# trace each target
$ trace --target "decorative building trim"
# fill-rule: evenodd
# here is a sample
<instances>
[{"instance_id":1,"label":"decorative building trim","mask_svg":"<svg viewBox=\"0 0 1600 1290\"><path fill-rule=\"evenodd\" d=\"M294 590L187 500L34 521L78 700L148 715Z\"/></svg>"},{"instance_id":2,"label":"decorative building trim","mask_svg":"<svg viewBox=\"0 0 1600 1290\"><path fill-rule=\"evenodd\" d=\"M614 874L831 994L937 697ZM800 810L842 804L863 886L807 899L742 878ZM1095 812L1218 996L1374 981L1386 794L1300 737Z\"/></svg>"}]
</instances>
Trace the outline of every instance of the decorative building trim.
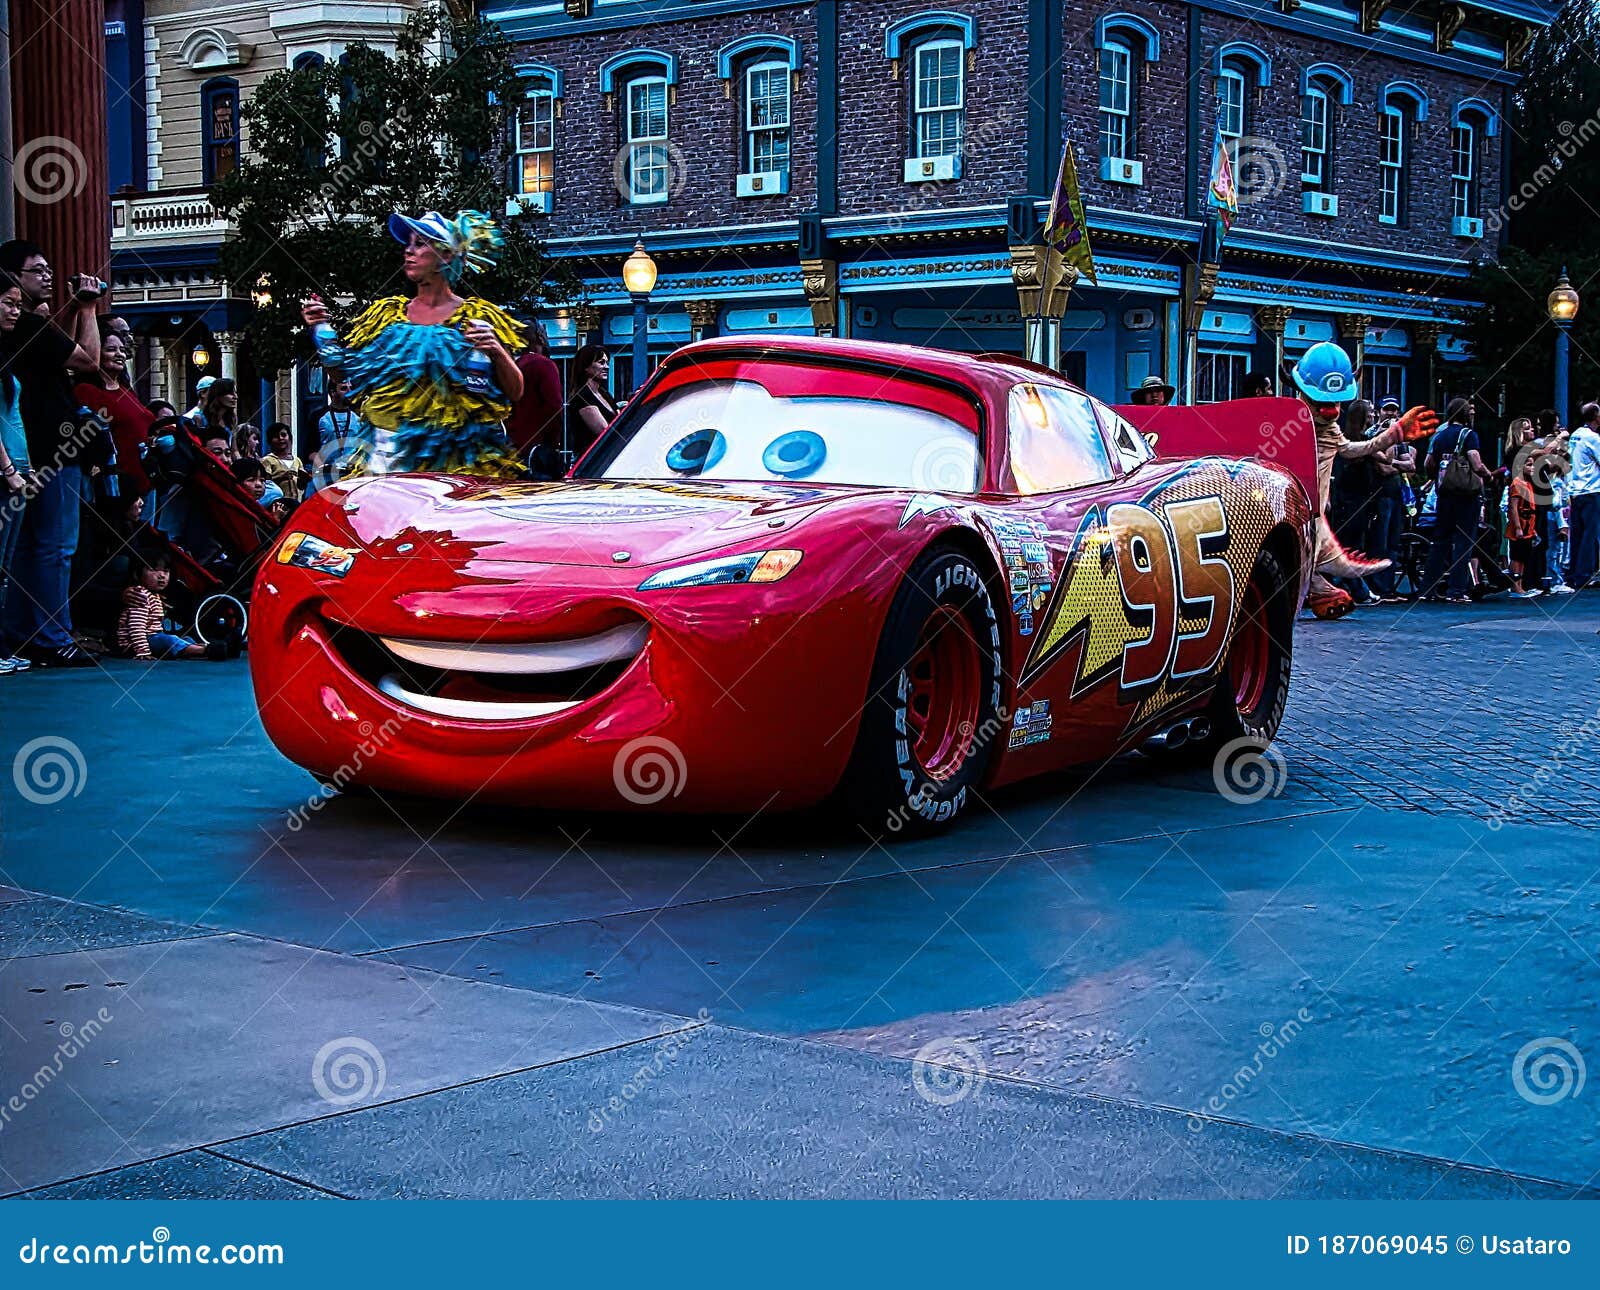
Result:
<instances>
[{"instance_id":1,"label":"decorative building trim","mask_svg":"<svg viewBox=\"0 0 1600 1290\"><path fill-rule=\"evenodd\" d=\"M1095 47L1100 48L1116 32L1129 32L1134 34L1144 47L1144 55L1147 62L1155 62L1160 60L1160 31L1145 19L1134 14L1118 12L1104 15L1095 22Z\"/></svg>"},{"instance_id":2,"label":"decorative building trim","mask_svg":"<svg viewBox=\"0 0 1600 1290\"><path fill-rule=\"evenodd\" d=\"M532 61L517 63L515 67L516 74L520 77L529 79L538 78L546 79L551 83L553 97L558 100L564 97L564 74L561 69L548 64Z\"/></svg>"},{"instance_id":3,"label":"decorative building trim","mask_svg":"<svg viewBox=\"0 0 1600 1290\"><path fill-rule=\"evenodd\" d=\"M746 55L759 51L766 51L777 55L779 61L784 61L791 72L798 71L801 64L801 47L798 39L774 34L754 34L738 38L721 47L717 52L717 77L723 80L731 79L735 62Z\"/></svg>"},{"instance_id":4,"label":"decorative building trim","mask_svg":"<svg viewBox=\"0 0 1600 1290\"><path fill-rule=\"evenodd\" d=\"M1219 77L1230 60L1248 64L1253 70L1256 87L1261 88L1269 86L1272 79L1272 59L1264 50L1249 41L1231 41L1219 46L1214 57L1213 72Z\"/></svg>"},{"instance_id":5,"label":"decorative building trim","mask_svg":"<svg viewBox=\"0 0 1600 1290\"><path fill-rule=\"evenodd\" d=\"M972 17L950 10L926 10L908 16L890 25L885 32L884 57L894 60L902 59L904 47L926 32L950 30L958 32L964 49L971 50L976 45L977 23Z\"/></svg>"},{"instance_id":6,"label":"decorative building trim","mask_svg":"<svg viewBox=\"0 0 1600 1290\"><path fill-rule=\"evenodd\" d=\"M637 66L661 70L669 87L676 87L678 80L678 61L674 54L646 48L638 48L619 53L603 61L599 68L599 81L601 92L608 94L615 93L619 73L625 73Z\"/></svg>"},{"instance_id":7,"label":"decorative building trim","mask_svg":"<svg viewBox=\"0 0 1600 1290\"><path fill-rule=\"evenodd\" d=\"M1476 117L1482 126L1487 137L1494 138L1499 134L1499 114L1493 106L1481 98L1471 97L1458 102L1454 107L1451 120L1453 126L1462 124L1465 117Z\"/></svg>"},{"instance_id":8,"label":"decorative building trim","mask_svg":"<svg viewBox=\"0 0 1600 1290\"><path fill-rule=\"evenodd\" d=\"M206 72L245 67L253 60L254 46L242 43L236 34L224 28L203 27L194 30L184 39L179 49L179 59L193 71Z\"/></svg>"},{"instance_id":9,"label":"decorative building trim","mask_svg":"<svg viewBox=\"0 0 1600 1290\"><path fill-rule=\"evenodd\" d=\"M1354 87L1353 76L1338 65L1330 62L1317 62L1302 69L1299 80L1299 92L1304 96L1314 84L1320 83L1325 87L1330 85L1338 87L1337 100L1339 104L1347 106L1352 102Z\"/></svg>"},{"instance_id":10,"label":"decorative building trim","mask_svg":"<svg viewBox=\"0 0 1600 1290\"><path fill-rule=\"evenodd\" d=\"M1412 81L1402 79L1389 82L1383 88L1379 96L1380 109L1389 107L1391 98L1401 98L1410 100L1414 108L1415 120L1420 123L1428 120L1430 100L1426 92Z\"/></svg>"},{"instance_id":11,"label":"decorative building trim","mask_svg":"<svg viewBox=\"0 0 1600 1290\"><path fill-rule=\"evenodd\" d=\"M158 190L164 173L159 161L162 151L160 135L162 120L160 112L161 93L160 82L160 38L148 20L144 25L146 126L146 185L149 191Z\"/></svg>"}]
</instances>

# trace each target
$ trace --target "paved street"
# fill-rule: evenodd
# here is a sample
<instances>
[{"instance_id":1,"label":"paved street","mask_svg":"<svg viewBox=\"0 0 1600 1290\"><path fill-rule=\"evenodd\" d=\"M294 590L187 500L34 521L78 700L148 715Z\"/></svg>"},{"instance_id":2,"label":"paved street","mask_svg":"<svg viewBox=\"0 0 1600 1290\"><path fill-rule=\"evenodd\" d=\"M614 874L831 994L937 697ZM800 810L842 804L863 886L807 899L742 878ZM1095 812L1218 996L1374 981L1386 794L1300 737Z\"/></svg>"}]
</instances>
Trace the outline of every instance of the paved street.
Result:
<instances>
[{"instance_id":1,"label":"paved street","mask_svg":"<svg viewBox=\"0 0 1600 1290\"><path fill-rule=\"evenodd\" d=\"M1558 601L1383 609L1298 629L1295 686L1267 796L1241 803L1218 793L1209 770L1160 769L1143 759L1002 795L942 838L877 845L823 819L629 823L320 796L264 741L242 664L111 664L103 673L8 678L0 724L0 1192L56 1196L364 1197L369 1196L1544 1196L1600 1187L1600 1130L1582 1062L1600 1055L1600 889L1594 885L1600 817L1600 595Z\"/></svg>"}]
</instances>

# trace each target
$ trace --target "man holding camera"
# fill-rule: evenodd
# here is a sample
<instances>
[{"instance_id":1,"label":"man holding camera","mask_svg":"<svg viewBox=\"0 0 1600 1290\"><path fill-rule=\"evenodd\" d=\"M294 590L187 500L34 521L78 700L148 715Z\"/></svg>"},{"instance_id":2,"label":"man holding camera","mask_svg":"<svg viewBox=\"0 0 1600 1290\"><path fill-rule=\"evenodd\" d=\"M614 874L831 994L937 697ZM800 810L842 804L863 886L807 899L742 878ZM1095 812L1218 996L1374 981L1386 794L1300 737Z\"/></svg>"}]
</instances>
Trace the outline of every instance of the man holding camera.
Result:
<instances>
[{"instance_id":1,"label":"man holding camera","mask_svg":"<svg viewBox=\"0 0 1600 1290\"><path fill-rule=\"evenodd\" d=\"M95 308L107 285L90 275L74 275L69 284L71 299L59 325L48 315L55 279L44 252L32 243L16 240L0 244L0 268L20 285L25 309L6 341L5 362L19 382L23 427L38 484L27 504L12 565L13 585L6 604L3 654L19 654L40 666L86 666L94 660L74 643L68 606L71 560L78 544L81 477L79 458L88 445L79 420L72 373L86 375L97 371L101 354Z\"/></svg>"}]
</instances>

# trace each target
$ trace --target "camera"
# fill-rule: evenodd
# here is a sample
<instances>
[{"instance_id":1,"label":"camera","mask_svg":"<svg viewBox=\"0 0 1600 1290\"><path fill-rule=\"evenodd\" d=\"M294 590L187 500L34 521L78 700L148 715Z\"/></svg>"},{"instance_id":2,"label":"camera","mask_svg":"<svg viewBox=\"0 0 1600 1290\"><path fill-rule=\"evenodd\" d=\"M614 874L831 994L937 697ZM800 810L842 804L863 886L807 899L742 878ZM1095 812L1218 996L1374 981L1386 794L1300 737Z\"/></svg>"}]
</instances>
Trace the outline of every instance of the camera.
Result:
<instances>
[{"instance_id":1,"label":"camera","mask_svg":"<svg viewBox=\"0 0 1600 1290\"><path fill-rule=\"evenodd\" d=\"M91 275L73 274L69 279L69 287L74 299L85 302L99 299L109 291L107 283Z\"/></svg>"}]
</instances>

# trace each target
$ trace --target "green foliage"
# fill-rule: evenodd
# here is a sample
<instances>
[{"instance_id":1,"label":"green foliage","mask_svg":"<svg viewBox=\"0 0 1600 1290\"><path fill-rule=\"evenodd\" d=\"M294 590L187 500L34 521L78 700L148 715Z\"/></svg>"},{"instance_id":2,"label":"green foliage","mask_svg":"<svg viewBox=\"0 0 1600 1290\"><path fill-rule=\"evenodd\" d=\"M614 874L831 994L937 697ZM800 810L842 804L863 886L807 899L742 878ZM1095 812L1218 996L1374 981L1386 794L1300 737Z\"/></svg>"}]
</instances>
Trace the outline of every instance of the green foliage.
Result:
<instances>
[{"instance_id":1,"label":"green foliage","mask_svg":"<svg viewBox=\"0 0 1600 1290\"><path fill-rule=\"evenodd\" d=\"M1476 268L1469 293L1486 304L1471 315L1464 333L1475 354L1466 372L1489 407L1504 403L1506 417L1531 414L1553 403L1555 329L1546 312L1546 300L1564 267L1584 298L1570 335L1570 410L1600 394L1600 136L1600 66L1592 52L1600 46L1600 0L1571 0L1556 20L1530 47L1524 77L1510 103L1504 132L1511 198L1502 212L1509 241L1498 264Z\"/></svg>"},{"instance_id":2,"label":"green foliage","mask_svg":"<svg viewBox=\"0 0 1600 1290\"><path fill-rule=\"evenodd\" d=\"M1526 59L1525 76L1511 99L1506 132L1512 198L1507 217L1512 243L1532 251L1551 246L1563 247L1569 254L1584 250L1600 250L1600 65L1593 52L1600 47L1600 0L1570 0L1554 23L1535 40Z\"/></svg>"},{"instance_id":3,"label":"green foliage","mask_svg":"<svg viewBox=\"0 0 1600 1290\"><path fill-rule=\"evenodd\" d=\"M521 96L509 48L497 26L476 17L460 21L441 9L421 9L407 21L392 56L363 44L352 45L341 63L279 71L265 78L242 110L248 152L238 168L212 188L211 202L237 226L221 252L221 273L242 294L266 291L272 303L255 311L247 330L261 368L283 368L296 356L300 300L315 291L345 316L384 295L407 291L398 247L385 228L391 212L484 210L494 216L508 243L496 271L464 286L515 309L570 298L573 283L545 254L533 216L505 217L507 107Z\"/></svg>"},{"instance_id":4,"label":"green foliage","mask_svg":"<svg viewBox=\"0 0 1600 1290\"><path fill-rule=\"evenodd\" d=\"M1546 299L1565 266L1574 285L1590 284L1570 333L1570 392L1574 408L1600 395L1600 249L1590 245L1589 249L1532 251L1508 247L1499 265L1482 265L1473 276L1471 293L1486 304L1471 314L1465 333L1475 355L1466 368L1473 385L1490 407L1498 405L1503 388L1506 418L1532 414L1552 404L1556 331L1546 312Z\"/></svg>"}]
</instances>

